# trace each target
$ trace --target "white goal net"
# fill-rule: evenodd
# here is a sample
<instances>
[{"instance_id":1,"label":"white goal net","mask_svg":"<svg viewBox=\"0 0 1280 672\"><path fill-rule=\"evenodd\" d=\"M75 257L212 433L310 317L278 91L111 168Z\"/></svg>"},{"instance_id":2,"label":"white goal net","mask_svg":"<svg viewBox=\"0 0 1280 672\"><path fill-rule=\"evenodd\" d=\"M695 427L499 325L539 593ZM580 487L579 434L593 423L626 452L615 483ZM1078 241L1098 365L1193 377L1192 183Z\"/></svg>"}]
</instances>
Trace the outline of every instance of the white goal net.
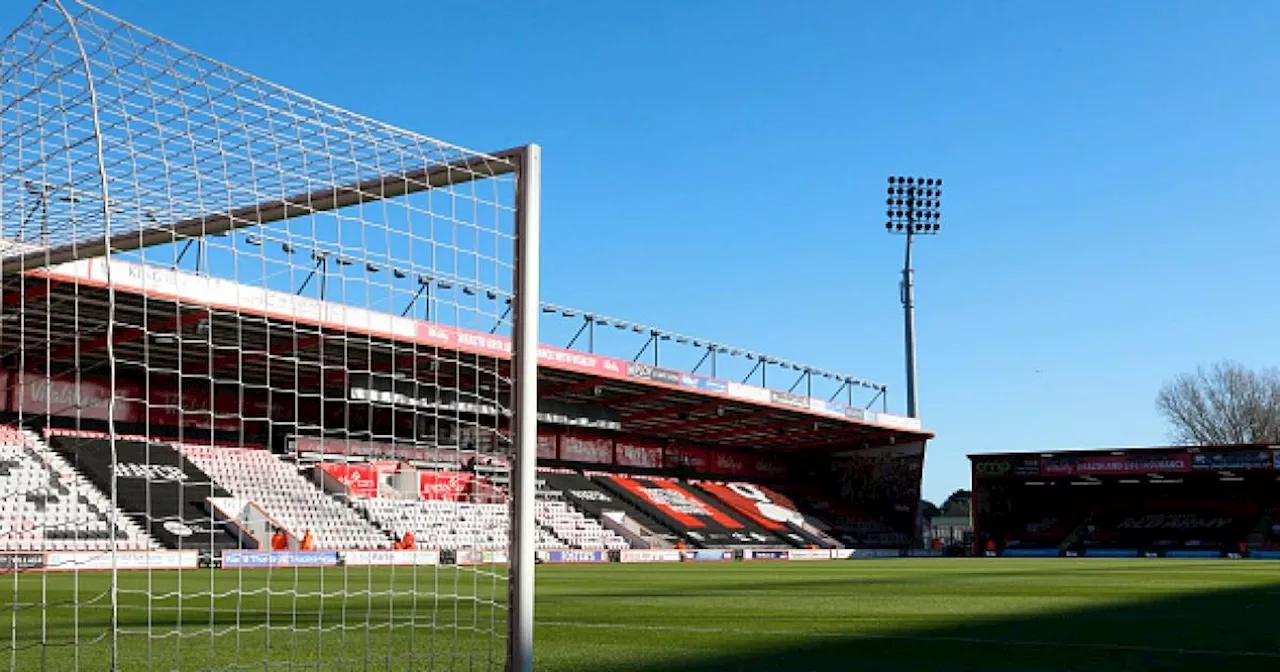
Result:
<instances>
[{"instance_id":1,"label":"white goal net","mask_svg":"<svg viewBox=\"0 0 1280 672\"><path fill-rule=\"evenodd\" d=\"M0 45L0 523L0 589L11 608L0 619L0 666L15 670L189 669L444 670L529 669L533 543L532 500L533 453L514 450L535 440L537 147L486 153L462 149L325 104L207 58L75 0L44 0Z\"/></svg>"}]
</instances>

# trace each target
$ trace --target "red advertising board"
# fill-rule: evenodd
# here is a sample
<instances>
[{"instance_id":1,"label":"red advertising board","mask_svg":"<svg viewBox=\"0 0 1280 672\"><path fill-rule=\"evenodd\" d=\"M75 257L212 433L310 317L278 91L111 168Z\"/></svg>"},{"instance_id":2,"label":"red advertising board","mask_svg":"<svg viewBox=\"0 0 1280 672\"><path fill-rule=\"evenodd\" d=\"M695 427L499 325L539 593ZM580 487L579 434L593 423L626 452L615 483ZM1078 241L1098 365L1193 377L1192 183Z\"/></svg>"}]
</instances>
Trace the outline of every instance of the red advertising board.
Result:
<instances>
[{"instance_id":1,"label":"red advertising board","mask_svg":"<svg viewBox=\"0 0 1280 672\"><path fill-rule=\"evenodd\" d=\"M485 333L419 322L415 326L418 340L473 353L502 357L510 356L511 341L507 338ZM543 345L537 348L538 361L555 365L560 368L595 374L617 377L625 374L626 363L618 359Z\"/></svg>"},{"instance_id":2,"label":"red advertising board","mask_svg":"<svg viewBox=\"0 0 1280 672\"><path fill-rule=\"evenodd\" d=\"M754 464L755 460L750 456L739 453L724 451L712 451L708 472L718 474L737 476L749 476L755 473Z\"/></svg>"},{"instance_id":3,"label":"red advertising board","mask_svg":"<svg viewBox=\"0 0 1280 672\"><path fill-rule=\"evenodd\" d=\"M77 417L87 419L106 420L111 413L117 421L137 421L141 415L137 404L127 398L140 396L139 390L126 389L124 385L118 386L122 394L117 398L113 410L110 405L112 396L108 386L90 378L69 376L52 378L37 374L23 372L17 378L17 390L12 411L33 415L47 415Z\"/></svg>"},{"instance_id":4,"label":"red advertising board","mask_svg":"<svg viewBox=\"0 0 1280 672\"><path fill-rule=\"evenodd\" d=\"M788 472L786 465L778 458L762 454L755 457L755 471L756 475L770 477L785 477Z\"/></svg>"},{"instance_id":5,"label":"red advertising board","mask_svg":"<svg viewBox=\"0 0 1280 672\"><path fill-rule=\"evenodd\" d=\"M309 437L295 437L293 447L294 452L310 452L328 454L363 456L368 458L387 457L408 460L414 459L429 462L457 462L461 458L458 449L428 447L338 439L324 439Z\"/></svg>"},{"instance_id":6,"label":"red advertising board","mask_svg":"<svg viewBox=\"0 0 1280 672\"><path fill-rule=\"evenodd\" d=\"M663 449L661 445L632 440L618 439L615 443L615 463L619 465L644 468L662 468Z\"/></svg>"},{"instance_id":7,"label":"red advertising board","mask_svg":"<svg viewBox=\"0 0 1280 672\"><path fill-rule=\"evenodd\" d=\"M710 451L702 448L690 447L674 447L665 449L664 456L664 466L669 469L680 468L690 469L702 473L706 473L710 465Z\"/></svg>"},{"instance_id":8,"label":"red advertising board","mask_svg":"<svg viewBox=\"0 0 1280 672\"><path fill-rule=\"evenodd\" d=\"M339 464L327 463L320 465L321 469L344 486L350 495L361 497L377 497L379 493L379 471L374 465L366 464Z\"/></svg>"},{"instance_id":9,"label":"red advertising board","mask_svg":"<svg viewBox=\"0 0 1280 672\"><path fill-rule=\"evenodd\" d=\"M1155 473L1177 473L1190 471L1192 463L1190 453L1177 453L1164 455L1087 456L1078 458L1047 458L1041 462L1041 474L1045 476L1090 475L1113 475Z\"/></svg>"},{"instance_id":10,"label":"red advertising board","mask_svg":"<svg viewBox=\"0 0 1280 672\"><path fill-rule=\"evenodd\" d=\"M105 378L85 376L46 376L42 374L23 372L16 377L12 411L32 415L48 415L100 420L107 420L110 408L116 421L141 423L146 422L159 426L239 430L244 422L265 422L271 419L271 408L265 394L246 390L222 394L206 385L190 384L179 387L175 381L156 376L145 386L133 380L118 378L113 407L109 381Z\"/></svg>"},{"instance_id":11,"label":"red advertising board","mask_svg":"<svg viewBox=\"0 0 1280 672\"><path fill-rule=\"evenodd\" d=\"M560 437L559 456L560 460L600 464L611 464L613 460L613 437L588 434L566 433Z\"/></svg>"},{"instance_id":12,"label":"red advertising board","mask_svg":"<svg viewBox=\"0 0 1280 672\"><path fill-rule=\"evenodd\" d=\"M425 471L419 471L419 492L422 499L431 500L457 501L463 499L475 475L469 472L445 471Z\"/></svg>"},{"instance_id":13,"label":"red advertising board","mask_svg":"<svg viewBox=\"0 0 1280 672\"><path fill-rule=\"evenodd\" d=\"M558 454L557 448L558 440L558 436L554 432L542 430L538 433L537 454L538 459L556 459Z\"/></svg>"}]
</instances>

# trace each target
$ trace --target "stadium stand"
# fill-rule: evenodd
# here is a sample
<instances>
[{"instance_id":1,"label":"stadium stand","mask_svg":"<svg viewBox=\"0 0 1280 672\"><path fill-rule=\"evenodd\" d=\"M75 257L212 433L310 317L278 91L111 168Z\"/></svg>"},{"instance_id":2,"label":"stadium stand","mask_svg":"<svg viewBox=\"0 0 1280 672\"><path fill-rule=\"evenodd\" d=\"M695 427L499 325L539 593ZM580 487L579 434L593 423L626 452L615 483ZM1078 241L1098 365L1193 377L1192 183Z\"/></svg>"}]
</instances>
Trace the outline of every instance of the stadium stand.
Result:
<instances>
[{"instance_id":1,"label":"stadium stand","mask_svg":"<svg viewBox=\"0 0 1280 672\"><path fill-rule=\"evenodd\" d=\"M1016 499L1009 497L990 498L982 503L983 508L981 512L988 524L984 534L1000 550L1029 551L1050 549L1055 550L1073 543L1076 536L1085 531L1080 527L1083 520L1079 507L1075 506L1069 498L1059 495L1053 488L1037 487L1019 487Z\"/></svg>"},{"instance_id":2,"label":"stadium stand","mask_svg":"<svg viewBox=\"0 0 1280 672\"><path fill-rule=\"evenodd\" d=\"M743 482L690 481L691 486L728 505L743 517L797 547L802 547L811 545L823 548L832 548L838 545L836 541L822 531L830 527L799 512L797 506L788 498L764 486Z\"/></svg>"},{"instance_id":3,"label":"stadium stand","mask_svg":"<svg viewBox=\"0 0 1280 672\"><path fill-rule=\"evenodd\" d=\"M117 505L166 547L174 549L197 549L211 551L241 547L240 536L231 534L224 522L215 520L207 501L209 497L227 497L228 493L177 451L172 444L122 440L115 441L117 484ZM104 437L50 436L49 443L104 493L111 491L112 443ZM247 538L247 547L253 548L257 545Z\"/></svg>"},{"instance_id":4,"label":"stadium stand","mask_svg":"<svg viewBox=\"0 0 1280 672\"><path fill-rule=\"evenodd\" d=\"M642 510L597 485L593 480L579 473L561 470L539 470L538 477L548 487L561 493L566 502L573 505L590 517L598 520L636 548L660 549L673 547L679 536L652 518Z\"/></svg>"},{"instance_id":5,"label":"stadium stand","mask_svg":"<svg viewBox=\"0 0 1280 672\"><path fill-rule=\"evenodd\" d=\"M1077 545L1084 548L1129 549L1156 552L1175 550L1204 550L1235 551L1256 526L1262 514L1257 503L1247 501L1154 499L1135 501L1109 501L1097 507L1096 512L1083 526Z\"/></svg>"},{"instance_id":6,"label":"stadium stand","mask_svg":"<svg viewBox=\"0 0 1280 672\"><path fill-rule=\"evenodd\" d=\"M387 535L350 507L326 495L315 485L300 474L297 468L265 450L234 447L213 447L180 445L181 453L197 467L234 496L251 500L295 537L300 537L306 528L312 531L318 549L388 549L392 544Z\"/></svg>"},{"instance_id":7,"label":"stadium stand","mask_svg":"<svg viewBox=\"0 0 1280 672\"><path fill-rule=\"evenodd\" d=\"M496 486L477 479L468 479L471 485L481 484L440 498L414 499L378 497L352 497L353 504L381 529L398 539L411 530L421 547L448 550L500 550L509 542L509 520L504 492ZM612 550L629 548L627 540L569 505L564 499L564 493L548 486L545 481L539 481L535 505L535 520L539 524L537 546L544 550ZM442 476L441 481L453 481L457 479ZM440 495L432 490L428 495Z\"/></svg>"},{"instance_id":8,"label":"stadium stand","mask_svg":"<svg viewBox=\"0 0 1280 672\"><path fill-rule=\"evenodd\" d=\"M145 550L158 549L159 545L123 513L113 508L109 500L34 434L4 426L0 430L0 551L74 550Z\"/></svg>"},{"instance_id":9,"label":"stadium stand","mask_svg":"<svg viewBox=\"0 0 1280 672\"><path fill-rule=\"evenodd\" d=\"M784 543L781 539L753 525L743 522L709 501L704 500L675 480L663 478L612 475L599 477L598 482L619 496L648 511L654 518L664 521L667 526L699 547L770 546Z\"/></svg>"},{"instance_id":10,"label":"stadium stand","mask_svg":"<svg viewBox=\"0 0 1280 672\"><path fill-rule=\"evenodd\" d=\"M509 521L505 504L459 502L443 500L404 500L381 498L355 498L352 503L377 525L397 538L403 537L405 532L412 531L420 548L447 550L473 549L478 550L504 550L509 542ZM544 534L539 537L539 543L549 543L555 539Z\"/></svg>"},{"instance_id":11,"label":"stadium stand","mask_svg":"<svg viewBox=\"0 0 1280 672\"><path fill-rule=\"evenodd\" d=\"M802 484L779 485L779 493L798 505L800 510L808 519L827 521L831 524L829 534L840 545L855 547L901 548L910 544L910 535L895 527L880 521L855 508L851 503L815 488L808 487Z\"/></svg>"},{"instance_id":12,"label":"stadium stand","mask_svg":"<svg viewBox=\"0 0 1280 672\"><path fill-rule=\"evenodd\" d=\"M565 501L565 494L549 486L545 478L539 478L535 503L535 517L539 524L554 536L563 545L544 547L590 550L619 550L629 548L630 544L621 536L612 530L606 529L602 523L588 517Z\"/></svg>"}]
</instances>

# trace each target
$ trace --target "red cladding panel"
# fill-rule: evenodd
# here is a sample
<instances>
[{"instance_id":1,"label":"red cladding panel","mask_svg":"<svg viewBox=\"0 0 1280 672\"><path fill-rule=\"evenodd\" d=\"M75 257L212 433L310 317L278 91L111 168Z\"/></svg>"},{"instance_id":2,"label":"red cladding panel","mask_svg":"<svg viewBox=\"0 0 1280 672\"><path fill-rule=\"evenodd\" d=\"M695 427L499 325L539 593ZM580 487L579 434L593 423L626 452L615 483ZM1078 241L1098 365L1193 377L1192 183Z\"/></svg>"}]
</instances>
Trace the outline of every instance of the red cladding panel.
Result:
<instances>
[{"instance_id":1,"label":"red cladding panel","mask_svg":"<svg viewBox=\"0 0 1280 672\"><path fill-rule=\"evenodd\" d=\"M462 498L475 475L468 472L444 471L419 471L419 478L420 495L422 499L435 500L457 501Z\"/></svg>"},{"instance_id":2,"label":"red cladding panel","mask_svg":"<svg viewBox=\"0 0 1280 672\"><path fill-rule=\"evenodd\" d=\"M379 492L378 488L379 478L378 470L374 465L322 464L321 469L346 487L350 495L364 497L377 497Z\"/></svg>"}]
</instances>

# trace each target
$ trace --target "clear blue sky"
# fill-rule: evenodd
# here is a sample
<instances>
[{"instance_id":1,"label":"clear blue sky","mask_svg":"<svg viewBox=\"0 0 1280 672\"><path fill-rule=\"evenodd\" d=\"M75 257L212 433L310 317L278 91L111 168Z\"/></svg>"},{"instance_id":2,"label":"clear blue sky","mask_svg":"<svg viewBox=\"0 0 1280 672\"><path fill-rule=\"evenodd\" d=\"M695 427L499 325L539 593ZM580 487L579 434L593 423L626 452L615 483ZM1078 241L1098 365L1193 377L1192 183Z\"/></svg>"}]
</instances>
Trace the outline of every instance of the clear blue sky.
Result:
<instances>
[{"instance_id":1,"label":"clear blue sky","mask_svg":"<svg viewBox=\"0 0 1280 672\"><path fill-rule=\"evenodd\" d=\"M544 298L720 340L889 383L892 410L903 411L901 320L897 289L902 241L882 231L882 186L889 173L935 174L946 178L943 235L923 242L918 257L921 410L926 426L938 433L926 465L925 495L935 500L968 483L966 453L1155 444L1167 438L1152 399L1162 381L1199 363L1230 357L1255 366L1276 364L1280 126L1280 5L1265 2L903 3L829 2L504 3L382 2L363 10L348 0L224 0L204 3L101 0L101 7L191 48L335 104L460 144L487 150L535 141L544 145ZM15 0L0 7L4 33L25 17L30 3Z\"/></svg>"}]
</instances>

